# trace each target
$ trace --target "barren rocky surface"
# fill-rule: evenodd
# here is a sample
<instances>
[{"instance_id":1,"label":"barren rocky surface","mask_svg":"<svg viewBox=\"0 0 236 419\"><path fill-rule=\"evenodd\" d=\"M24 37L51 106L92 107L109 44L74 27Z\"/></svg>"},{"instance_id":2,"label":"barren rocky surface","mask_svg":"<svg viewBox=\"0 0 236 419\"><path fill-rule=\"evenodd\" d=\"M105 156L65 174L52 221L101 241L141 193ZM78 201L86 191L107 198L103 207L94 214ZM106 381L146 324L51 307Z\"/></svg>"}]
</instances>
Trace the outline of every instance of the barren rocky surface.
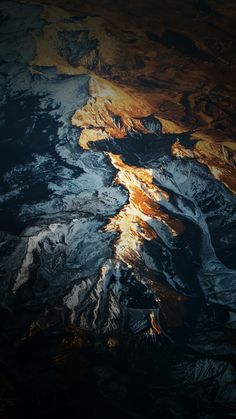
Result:
<instances>
[{"instance_id":1,"label":"barren rocky surface","mask_svg":"<svg viewBox=\"0 0 236 419\"><path fill-rule=\"evenodd\" d=\"M2 417L71 417L92 418L98 415L129 418L196 418L235 417L236 408L235 365L236 287L235 237L236 233L235 100L235 6L233 1L111 1L34 1L5 1L1 2L0 87L1 102L0 203L0 301L1 307L0 396Z\"/></svg>"}]
</instances>

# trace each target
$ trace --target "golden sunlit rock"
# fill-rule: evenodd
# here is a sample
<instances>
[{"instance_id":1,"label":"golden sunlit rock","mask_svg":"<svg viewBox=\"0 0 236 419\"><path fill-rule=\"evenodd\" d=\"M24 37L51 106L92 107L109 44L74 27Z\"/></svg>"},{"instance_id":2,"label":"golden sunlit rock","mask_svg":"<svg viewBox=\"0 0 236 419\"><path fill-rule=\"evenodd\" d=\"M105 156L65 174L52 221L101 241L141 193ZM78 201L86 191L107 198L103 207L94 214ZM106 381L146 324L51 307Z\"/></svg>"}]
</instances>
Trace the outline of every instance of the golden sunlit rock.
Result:
<instances>
[{"instance_id":1,"label":"golden sunlit rock","mask_svg":"<svg viewBox=\"0 0 236 419\"><path fill-rule=\"evenodd\" d=\"M126 165L122 160L120 156L108 153L114 166L118 171L116 181L124 186L129 191L129 203L123 207L117 215L110 219L110 223L103 228L107 231L115 231L119 234L114 244L114 255L117 260L122 262L136 271L142 259L141 252L141 246L144 240L153 240L158 238L155 230L148 223L151 219L155 219L164 223L173 235L177 235L183 233L184 227L179 219L171 219L169 215L163 211L158 203L162 198L169 199L168 194L153 184L151 170L145 169L140 169L133 166Z\"/></svg>"},{"instance_id":2,"label":"golden sunlit rock","mask_svg":"<svg viewBox=\"0 0 236 419\"><path fill-rule=\"evenodd\" d=\"M90 79L89 86L89 91L91 99L80 109L76 111L72 118L72 124L83 129L79 141L80 144L83 148L88 149L88 142L101 140L109 138L124 138L130 131L147 133L148 131L142 123L141 119L151 113L153 109L138 95L128 91L115 84L94 76Z\"/></svg>"},{"instance_id":3,"label":"golden sunlit rock","mask_svg":"<svg viewBox=\"0 0 236 419\"><path fill-rule=\"evenodd\" d=\"M174 156L179 157L192 158L196 158L200 162L207 166L215 178L220 181L229 189L234 193L236 193L236 143L228 141L219 142L207 141L198 141L194 149L190 150L183 147L177 140L172 147L172 152Z\"/></svg>"}]
</instances>

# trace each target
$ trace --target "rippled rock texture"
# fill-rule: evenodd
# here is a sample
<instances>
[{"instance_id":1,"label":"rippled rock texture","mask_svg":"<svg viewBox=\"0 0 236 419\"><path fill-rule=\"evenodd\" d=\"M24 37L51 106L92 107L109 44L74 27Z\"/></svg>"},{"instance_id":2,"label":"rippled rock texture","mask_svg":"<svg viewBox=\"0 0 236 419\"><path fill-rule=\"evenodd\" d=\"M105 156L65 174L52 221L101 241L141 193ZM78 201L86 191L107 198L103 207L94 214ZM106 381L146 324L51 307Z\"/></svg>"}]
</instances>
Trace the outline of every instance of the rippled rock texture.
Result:
<instances>
[{"instance_id":1,"label":"rippled rock texture","mask_svg":"<svg viewBox=\"0 0 236 419\"><path fill-rule=\"evenodd\" d=\"M0 207L0 300L1 328L0 411L4 417L73 417L79 410L81 418L107 417L148 418L195 418L236 417L235 350L236 304L236 252L235 79L235 4L231 1L122 1L112 2L43 0L39 1L3 1L0 6L1 33L0 88L1 100Z\"/></svg>"}]
</instances>

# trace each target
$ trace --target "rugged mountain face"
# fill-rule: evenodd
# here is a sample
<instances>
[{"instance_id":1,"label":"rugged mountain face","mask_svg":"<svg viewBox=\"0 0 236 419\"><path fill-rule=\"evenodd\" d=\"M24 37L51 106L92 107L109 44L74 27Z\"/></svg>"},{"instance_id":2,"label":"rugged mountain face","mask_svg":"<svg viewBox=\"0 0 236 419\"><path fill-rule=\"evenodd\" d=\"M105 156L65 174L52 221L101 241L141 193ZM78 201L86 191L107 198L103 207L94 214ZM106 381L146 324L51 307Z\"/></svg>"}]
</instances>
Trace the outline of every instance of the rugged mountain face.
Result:
<instances>
[{"instance_id":1,"label":"rugged mountain face","mask_svg":"<svg viewBox=\"0 0 236 419\"><path fill-rule=\"evenodd\" d=\"M0 298L1 306L1 377L7 392L2 394L4 414L31 415L37 402L41 413L51 416L60 412L75 414L78 399L83 417L94 417L100 409L107 417L111 408L115 416L134 417L187 417L211 418L235 415L235 310L236 306L235 243L236 229L234 91L235 39L234 8L232 3L179 1L161 4L121 1L112 4L89 2L18 2L6 1L1 3L1 58L0 67L1 115L1 229L0 238L1 266ZM96 395L92 397L96 410L90 408L91 388ZM33 401L32 406L27 399L28 393Z\"/></svg>"}]
</instances>

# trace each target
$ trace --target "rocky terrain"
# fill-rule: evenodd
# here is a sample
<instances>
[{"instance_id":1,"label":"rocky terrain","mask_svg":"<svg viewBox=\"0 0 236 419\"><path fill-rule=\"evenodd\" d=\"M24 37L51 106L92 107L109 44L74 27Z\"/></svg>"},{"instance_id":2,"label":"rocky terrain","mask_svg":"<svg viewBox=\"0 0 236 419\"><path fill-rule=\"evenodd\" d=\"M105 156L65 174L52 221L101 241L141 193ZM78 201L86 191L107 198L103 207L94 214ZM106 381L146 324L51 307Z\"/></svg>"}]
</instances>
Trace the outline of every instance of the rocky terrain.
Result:
<instances>
[{"instance_id":1,"label":"rocky terrain","mask_svg":"<svg viewBox=\"0 0 236 419\"><path fill-rule=\"evenodd\" d=\"M81 418L105 417L150 418L195 418L236 417L235 350L236 304L236 251L235 80L235 4L231 1L137 1L97 2L48 0L15 2L6 0L0 4L1 34L0 87L1 102L0 205L0 309L1 317L0 340L0 411L4 417L73 417L79 409Z\"/></svg>"}]
</instances>

